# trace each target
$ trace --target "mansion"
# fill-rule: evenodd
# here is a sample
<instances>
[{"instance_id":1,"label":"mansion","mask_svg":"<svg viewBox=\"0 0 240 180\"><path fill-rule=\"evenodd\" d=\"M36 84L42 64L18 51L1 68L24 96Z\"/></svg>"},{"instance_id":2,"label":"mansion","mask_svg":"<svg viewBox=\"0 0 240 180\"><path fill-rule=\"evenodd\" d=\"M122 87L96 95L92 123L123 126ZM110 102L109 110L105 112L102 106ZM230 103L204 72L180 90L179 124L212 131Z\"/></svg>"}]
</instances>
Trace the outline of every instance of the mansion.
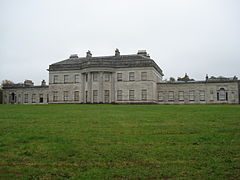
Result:
<instances>
[{"instance_id":1,"label":"mansion","mask_svg":"<svg viewBox=\"0 0 240 180\"><path fill-rule=\"evenodd\" d=\"M109 56L93 57L90 51L86 52L86 57L80 57L76 54L71 55L68 59L49 65L49 85L47 85L43 79L41 86L35 86L32 82L27 80L23 83L3 87L3 104L20 104L75 103L104 103L127 104L129 103L154 104L239 104L240 100L240 82L236 77L232 78L217 78L211 77L201 81L163 81L163 73L161 69L149 55L144 50L140 50L137 54L129 55L121 55L117 48L114 56Z\"/></svg>"}]
</instances>

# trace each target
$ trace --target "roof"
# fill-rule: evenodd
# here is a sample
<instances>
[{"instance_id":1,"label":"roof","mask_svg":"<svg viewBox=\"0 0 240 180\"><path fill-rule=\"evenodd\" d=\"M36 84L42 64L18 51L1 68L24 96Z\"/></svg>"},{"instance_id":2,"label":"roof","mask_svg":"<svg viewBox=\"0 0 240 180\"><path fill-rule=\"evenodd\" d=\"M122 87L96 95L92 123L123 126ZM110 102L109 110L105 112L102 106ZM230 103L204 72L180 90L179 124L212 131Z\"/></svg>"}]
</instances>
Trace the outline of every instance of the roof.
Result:
<instances>
[{"instance_id":1,"label":"roof","mask_svg":"<svg viewBox=\"0 0 240 180\"><path fill-rule=\"evenodd\" d=\"M134 55L124 55L110 56L90 57L83 57L77 58L79 57L73 57L50 65L48 70L51 71L75 70L78 70L87 68L98 67L119 68L140 67L153 67L162 75L163 75L162 71L158 65L148 56L141 55L137 54L132 54Z\"/></svg>"}]
</instances>

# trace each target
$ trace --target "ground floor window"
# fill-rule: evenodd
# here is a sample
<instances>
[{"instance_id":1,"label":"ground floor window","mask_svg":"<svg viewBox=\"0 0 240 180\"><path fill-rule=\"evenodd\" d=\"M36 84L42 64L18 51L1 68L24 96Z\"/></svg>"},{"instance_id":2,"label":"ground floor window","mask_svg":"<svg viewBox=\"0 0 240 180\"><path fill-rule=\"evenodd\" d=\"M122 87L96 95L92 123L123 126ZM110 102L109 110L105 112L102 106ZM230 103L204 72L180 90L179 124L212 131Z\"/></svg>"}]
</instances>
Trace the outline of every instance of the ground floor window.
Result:
<instances>
[{"instance_id":1,"label":"ground floor window","mask_svg":"<svg viewBox=\"0 0 240 180\"><path fill-rule=\"evenodd\" d=\"M217 93L217 100L224 101L228 100L228 94L224 88L220 88L220 89Z\"/></svg>"},{"instance_id":2,"label":"ground floor window","mask_svg":"<svg viewBox=\"0 0 240 180\"><path fill-rule=\"evenodd\" d=\"M184 101L184 92L183 91L179 91L178 93L179 97L178 96L179 100L180 101Z\"/></svg>"},{"instance_id":3,"label":"ground floor window","mask_svg":"<svg viewBox=\"0 0 240 180\"><path fill-rule=\"evenodd\" d=\"M201 90L199 93L199 97L200 101L205 101L205 91Z\"/></svg>"},{"instance_id":4,"label":"ground floor window","mask_svg":"<svg viewBox=\"0 0 240 180\"><path fill-rule=\"evenodd\" d=\"M134 90L129 90L129 100L132 101L134 100Z\"/></svg>"},{"instance_id":5,"label":"ground floor window","mask_svg":"<svg viewBox=\"0 0 240 180\"><path fill-rule=\"evenodd\" d=\"M32 94L32 103L36 103L36 94Z\"/></svg>"},{"instance_id":6,"label":"ground floor window","mask_svg":"<svg viewBox=\"0 0 240 180\"><path fill-rule=\"evenodd\" d=\"M189 93L189 101L194 101L195 99L195 91L194 90L190 90Z\"/></svg>"},{"instance_id":7,"label":"ground floor window","mask_svg":"<svg viewBox=\"0 0 240 180\"><path fill-rule=\"evenodd\" d=\"M53 93L53 102L57 102L58 100L58 93L59 92L55 91Z\"/></svg>"},{"instance_id":8,"label":"ground floor window","mask_svg":"<svg viewBox=\"0 0 240 180\"><path fill-rule=\"evenodd\" d=\"M28 103L28 94L25 94L24 97L24 103Z\"/></svg>"},{"instance_id":9,"label":"ground floor window","mask_svg":"<svg viewBox=\"0 0 240 180\"><path fill-rule=\"evenodd\" d=\"M162 101L160 102L164 101L164 92L163 91L159 91L158 94L158 101Z\"/></svg>"},{"instance_id":10,"label":"ground floor window","mask_svg":"<svg viewBox=\"0 0 240 180\"><path fill-rule=\"evenodd\" d=\"M145 101L147 100L147 90L146 89L142 89L142 100Z\"/></svg>"},{"instance_id":11,"label":"ground floor window","mask_svg":"<svg viewBox=\"0 0 240 180\"><path fill-rule=\"evenodd\" d=\"M122 101L122 90L117 90L117 101Z\"/></svg>"},{"instance_id":12,"label":"ground floor window","mask_svg":"<svg viewBox=\"0 0 240 180\"><path fill-rule=\"evenodd\" d=\"M98 102L98 90L93 90L93 102L96 103Z\"/></svg>"},{"instance_id":13,"label":"ground floor window","mask_svg":"<svg viewBox=\"0 0 240 180\"><path fill-rule=\"evenodd\" d=\"M43 94L39 94L39 103L43 103Z\"/></svg>"},{"instance_id":14,"label":"ground floor window","mask_svg":"<svg viewBox=\"0 0 240 180\"><path fill-rule=\"evenodd\" d=\"M169 91L168 94L168 101L174 101L174 92L173 91Z\"/></svg>"},{"instance_id":15,"label":"ground floor window","mask_svg":"<svg viewBox=\"0 0 240 180\"><path fill-rule=\"evenodd\" d=\"M109 103L109 102L110 92L109 94L110 91L109 90L105 90L104 93L104 99L105 103Z\"/></svg>"},{"instance_id":16,"label":"ground floor window","mask_svg":"<svg viewBox=\"0 0 240 180\"><path fill-rule=\"evenodd\" d=\"M74 101L79 101L79 91L74 91Z\"/></svg>"},{"instance_id":17,"label":"ground floor window","mask_svg":"<svg viewBox=\"0 0 240 180\"><path fill-rule=\"evenodd\" d=\"M64 91L64 98L63 96L64 101L68 101L69 97L68 99L69 95L68 97L68 91Z\"/></svg>"}]
</instances>

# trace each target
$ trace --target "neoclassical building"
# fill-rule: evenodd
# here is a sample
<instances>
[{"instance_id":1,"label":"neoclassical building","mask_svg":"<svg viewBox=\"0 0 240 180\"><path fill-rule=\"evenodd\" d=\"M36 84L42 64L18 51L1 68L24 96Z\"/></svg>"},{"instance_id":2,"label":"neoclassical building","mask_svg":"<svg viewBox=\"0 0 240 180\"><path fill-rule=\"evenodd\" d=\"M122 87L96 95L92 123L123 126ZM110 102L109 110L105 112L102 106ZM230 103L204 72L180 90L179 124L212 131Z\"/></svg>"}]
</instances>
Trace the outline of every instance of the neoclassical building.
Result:
<instances>
[{"instance_id":1,"label":"neoclassical building","mask_svg":"<svg viewBox=\"0 0 240 180\"><path fill-rule=\"evenodd\" d=\"M187 81L167 82L162 80L163 76L162 70L148 54L145 50L140 50L137 54L129 55L121 55L117 48L114 56L109 56L93 57L90 51L86 52L86 57L79 57L75 54L71 55L68 59L49 65L49 85L46 85L44 80L40 86L34 86L31 82L26 81L22 84L17 84L8 87L4 87L3 96L3 104L14 104L69 103L114 103L118 104L135 103L174 104L219 104L223 103L230 104L239 104L240 81L236 77L232 78L207 78L203 81Z\"/></svg>"}]
</instances>

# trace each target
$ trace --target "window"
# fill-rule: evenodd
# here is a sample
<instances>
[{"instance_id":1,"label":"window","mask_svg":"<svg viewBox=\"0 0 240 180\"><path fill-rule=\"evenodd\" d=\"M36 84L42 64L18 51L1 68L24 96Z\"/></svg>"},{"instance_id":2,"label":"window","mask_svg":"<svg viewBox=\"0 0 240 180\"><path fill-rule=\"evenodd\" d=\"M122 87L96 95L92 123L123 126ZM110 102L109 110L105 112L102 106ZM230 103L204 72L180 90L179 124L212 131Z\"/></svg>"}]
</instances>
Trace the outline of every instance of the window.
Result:
<instances>
[{"instance_id":1,"label":"window","mask_svg":"<svg viewBox=\"0 0 240 180\"><path fill-rule=\"evenodd\" d=\"M141 79L142 81L146 81L147 79L147 72L141 72Z\"/></svg>"},{"instance_id":2,"label":"window","mask_svg":"<svg viewBox=\"0 0 240 180\"><path fill-rule=\"evenodd\" d=\"M39 103L43 103L43 94L39 94Z\"/></svg>"},{"instance_id":3,"label":"window","mask_svg":"<svg viewBox=\"0 0 240 180\"><path fill-rule=\"evenodd\" d=\"M199 94L200 98L199 97L200 101L205 101L205 91L201 90Z\"/></svg>"},{"instance_id":4,"label":"window","mask_svg":"<svg viewBox=\"0 0 240 180\"><path fill-rule=\"evenodd\" d=\"M189 101L194 101L195 99L195 94L194 96L195 92L194 90L190 90L189 93Z\"/></svg>"},{"instance_id":5,"label":"window","mask_svg":"<svg viewBox=\"0 0 240 180\"><path fill-rule=\"evenodd\" d=\"M98 81L98 73L94 72L96 73L93 73L93 81L96 81L94 82Z\"/></svg>"},{"instance_id":6,"label":"window","mask_svg":"<svg viewBox=\"0 0 240 180\"><path fill-rule=\"evenodd\" d=\"M57 102L58 100L58 92L57 91L53 91L53 102Z\"/></svg>"},{"instance_id":7,"label":"window","mask_svg":"<svg viewBox=\"0 0 240 180\"><path fill-rule=\"evenodd\" d=\"M75 74L75 75L74 79L75 83L79 83L80 82L80 78L79 74Z\"/></svg>"},{"instance_id":8,"label":"window","mask_svg":"<svg viewBox=\"0 0 240 180\"><path fill-rule=\"evenodd\" d=\"M134 81L135 80L134 73L135 72L129 72L129 81Z\"/></svg>"},{"instance_id":9,"label":"window","mask_svg":"<svg viewBox=\"0 0 240 180\"><path fill-rule=\"evenodd\" d=\"M214 95L213 90L210 90L210 101L213 101L214 99Z\"/></svg>"},{"instance_id":10,"label":"window","mask_svg":"<svg viewBox=\"0 0 240 180\"><path fill-rule=\"evenodd\" d=\"M79 101L79 91L74 91L74 101Z\"/></svg>"},{"instance_id":11,"label":"window","mask_svg":"<svg viewBox=\"0 0 240 180\"><path fill-rule=\"evenodd\" d=\"M142 100L146 101L147 99L147 90L146 89L142 89Z\"/></svg>"},{"instance_id":12,"label":"window","mask_svg":"<svg viewBox=\"0 0 240 180\"><path fill-rule=\"evenodd\" d=\"M223 101L227 100L227 93L224 88L220 88L220 89L217 95L218 95L218 100Z\"/></svg>"},{"instance_id":13,"label":"window","mask_svg":"<svg viewBox=\"0 0 240 180\"><path fill-rule=\"evenodd\" d=\"M88 74L86 74L85 77L86 83L88 80Z\"/></svg>"},{"instance_id":14,"label":"window","mask_svg":"<svg viewBox=\"0 0 240 180\"><path fill-rule=\"evenodd\" d=\"M36 103L36 94L32 94L32 103Z\"/></svg>"},{"instance_id":15,"label":"window","mask_svg":"<svg viewBox=\"0 0 240 180\"><path fill-rule=\"evenodd\" d=\"M53 82L54 84L58 83L58 75L54 75L53 78Z\"/></svg>"},{"instance_id":16,"label":"window","mask_svg":"<svg viewBox=\"0 0 240 180\"><path fill-rule=\"evenodd\" d=\"M158 94L158 100L162 102L163 100L164 102L164 95L163 91L159 91Z\"/></svg>"},{"instance_id":17,"label":"window","mask_svg":"<svg viewBox=\"0 0 240 180\"><path fill-rule=\"evenodd\" d=\"M109 93L110 91L109 90L105 90L104 93L104 99L105 103L109 103Z\"/></svg>"},{"instance_id":18,"label":"window","mask_svg":"<svg viewBox=\"0 0 240 180\"><path fill-rule=\"evenodd\" d=\"M118 101L122 101L122 90L117 90L117 99Z\"/></svg>"},{"instance_id":19,"label":"window","mask_svg":"<svg viewBox=\"0 0 240 180\"><path fill-rule=\"evenodd\" d=\"M64 83L68 83L69 81L69 76L68 75L64 75Z\"/></svg>"},{"instance_id":20,"label":"window","mask_svg":"<svg viewBox=\"0 0 240 180\"><path fill-rule=\"evenodd\" d=\"M129 100L132 101L134 100L134 90L129 90Z\"/></svg>"},{"instance_id":21,"label":"window","mask_svg":"<svg viewBox=\"0 0 240 180\"><path fill-rule=\"evenodd\" d=\"M169 91L168 94L168 101L174 101L174 92L173 91Z\"/></svg>"},{"instance_id":22,"label":"window","mask_svg":"<svg viewBox=\"0 0 240 180\"><path fill-rule=\"evenodd\" d=\"M105 80L106 82L110 81L110 73L106 73L104 74Z\"/></svg>"},{"instance_id":23,"label":"window","mask_svg":"<svg viewBox=\"0 0 240 180\"><path fill-rule=\"evenodd\" d=\"M98 90L93 90L93 103L97 103L98 97Z\"/></svg>"},{"instance_id":24,"label":"window","mask_svg":"<svg viewBox=\"0 0 240 180\"><path fill-rule=\"evenodd\" d=\"M179 101L184 101L184 92L183 91L179 91L178 93L179 97Z\"/></svg>"},{"instance_id":25,"label":"window","mask_svg":"<svg viewBox=\"0 0 240 180\"><path fill-rule=\"evenodd\" d=\"M117 73L117 81L122 81L122 73Z\"/></svg>"},{"instance_id":26,"label":"window","mask_svg":"<svg viewBox=\"0 0 240 180\"><path fill-rule=\"evenodd\" d=\"M68 91L64 91L64 99L63 97L64 101L68 101Z\"/></svg>"},{"instance_id":27,"label":"window","mask_svg":"<svg viewBox=\"0 0 240 180\"><path fill-rule=\"evenodd\" d=\"M47 94L47 102L49 102L49 94Z\"/></svg>"},{"instance_id":28,"label":"window","mask_svg":"<svg viewBox=\"0 0 240 180\"><path fill-rule=\"evenodd\" d=\"M28 103L28 94L25 94L24 97L24 103Z\"/></svg>"}]
</instances>

